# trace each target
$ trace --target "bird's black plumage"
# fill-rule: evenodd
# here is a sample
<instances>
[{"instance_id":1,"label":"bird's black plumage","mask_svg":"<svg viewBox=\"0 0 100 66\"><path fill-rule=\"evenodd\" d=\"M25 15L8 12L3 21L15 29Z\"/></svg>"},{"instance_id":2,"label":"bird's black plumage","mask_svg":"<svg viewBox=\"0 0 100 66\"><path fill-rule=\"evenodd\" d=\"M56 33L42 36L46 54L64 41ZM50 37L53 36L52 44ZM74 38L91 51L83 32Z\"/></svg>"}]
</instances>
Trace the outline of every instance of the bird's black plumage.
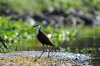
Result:
<instances>
[{"instance_id":1,"label":"bird's black plumage","mask_svg":"<svg viewBox=\"0 0 100 66\"><path fill-rule=\"evenodd\" d=\"M43 44L44 47L44 43L46 45L55 46L53 44L46 35L47 34L45 34L39 30L39 34L37 36L38 40Z\"/></svg>"},{"instance_id":2,"label":"bird's black plumage","mask_svg":"<svg viewBox=\"0 0 100 66\"><path fill-rule=\"evenodd\" d=\"M40 25L36 25L32 27L36 27L36 31L37 39L41 42L43 46L45 45L54 46L52 42L51 43L50 39L46 36L47 35L40 30L41 29Z\"/></svg>"}]
</instances>

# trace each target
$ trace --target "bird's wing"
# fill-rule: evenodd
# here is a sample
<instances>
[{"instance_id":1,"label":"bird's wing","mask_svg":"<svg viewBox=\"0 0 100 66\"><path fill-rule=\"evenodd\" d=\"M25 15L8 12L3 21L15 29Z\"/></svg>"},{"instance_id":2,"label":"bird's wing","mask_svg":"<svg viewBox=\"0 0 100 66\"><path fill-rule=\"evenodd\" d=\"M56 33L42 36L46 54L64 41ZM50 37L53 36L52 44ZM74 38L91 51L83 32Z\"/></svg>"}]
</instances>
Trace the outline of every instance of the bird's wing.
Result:
<instances>
[{"instance_id":1,"label":"bird's wing","mask_svg":"<svg viewBox=\"0 0 100 66\"><path fill-rule=\"evenodd\" d=\"M51 45L53 46L53 44L50 40L46 35L46 34L40 31L38 37L40 42L44 44Z\"/></svg>"}]
</instances>

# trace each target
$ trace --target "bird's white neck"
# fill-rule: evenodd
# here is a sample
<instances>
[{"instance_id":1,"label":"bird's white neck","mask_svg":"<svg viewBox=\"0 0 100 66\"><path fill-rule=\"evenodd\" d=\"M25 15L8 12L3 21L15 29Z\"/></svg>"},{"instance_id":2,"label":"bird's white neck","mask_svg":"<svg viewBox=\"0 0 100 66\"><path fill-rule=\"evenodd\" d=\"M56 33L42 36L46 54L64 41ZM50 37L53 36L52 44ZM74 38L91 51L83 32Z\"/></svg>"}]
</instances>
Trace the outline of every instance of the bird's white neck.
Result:
<instances>
[{"instance_id":1,"label":"bird's white neck","mask_svg":"<svg viewBox=\"0 0 100 66\"><path fill-rule=\"evenodd\" d=\"M38 35L40 30L40 26L37 26L36 29L36 35Z\"/></svg>"}]
</instances>

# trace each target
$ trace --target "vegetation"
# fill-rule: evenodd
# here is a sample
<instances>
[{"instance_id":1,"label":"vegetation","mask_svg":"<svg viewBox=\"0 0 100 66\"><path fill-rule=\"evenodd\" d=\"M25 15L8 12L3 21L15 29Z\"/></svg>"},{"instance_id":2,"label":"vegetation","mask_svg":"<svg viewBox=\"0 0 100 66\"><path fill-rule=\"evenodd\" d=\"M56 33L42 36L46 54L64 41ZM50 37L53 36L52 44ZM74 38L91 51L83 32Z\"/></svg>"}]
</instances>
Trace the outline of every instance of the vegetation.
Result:
<instances>
[{"instance_id":1,"label":"vegetation","mask_svg":"<svg viewBox=\"0 0 100 66\"><path fill-rule=\"evenodd\" d=\"M72 11L74 12L75 9L76 13L77 17L81 15L81 13L83 13L86 15L82 15L82 18L86 17L86 19L87 21L84 20L79 20L80 24L75 26L66 26L62 27L57 24L56 24L53 26L47 25L49 26L42 26L41 20L40 23L38 24L40 24L42 28L41 31L45 32L50 39L56 47L61 47L60 49L65 48L63 49L67 51L68 52L82 53L86 54L90 53L91 57L93 56L95 59L94 61L92 60L89 61L91 62L93 61L93 63L99 64L99 54L100 34L100 26L94 25L94 23L92 24L91 18L93 17L93 22L95 22L94 20L98 20L98 24L99 24L100 8L100 0L28 0L0 0L0 37L1 37L7 42L5 42L7 45L9 49L7 51L2 44L1 42L0 45L0 53L7 52L9 52L16 51L37 49L43 46L42 45L37 39L36 36L36 28L33 28L29 21L25 20L25 18L23 17L30 16L33 18L36 13L36 16L43 16L40 14L42 14L46 11L51 13L52 12L56 13L58 10L61 15L62 20L63 19L67 19L67 16L72 17L71 16L75 17L73 16L75 15L71 15L69 12ZM11 62L17 64L15 63L19 63L19 65L26 66L23 64L30 65L30 66L33 65L39 64L44 65L43 62L47 64L52 63L56 63L60 64L62 63L66 63L65 61L63 62L53 58L41 58L35 61L34 62L35 58L31 58L19 56L17 56L13 58L0 58L0 62L1 65L4 65L5 63L11 63ZM88 21L91 23L92 26L85 26L80 22L82 21L85 23ZM54 18L58 16L58 15L53 14L55 15L50 16L50 17ZM45 17L47 17L47 14L44 14ZM62 16L62 10L64 13ZM70 21L70 17L68 21L69 23ZM59 18L56 18L58 19L61 17L59 15ZM78 10L80 13L77 13ZM15 20L15 21L13 20L14 18ZM49 21L51 22L53 20ZM4 63L4 64L1 64L2 63ZM60 9L61 11L59 11ZM52 16L56 16L54 17ZM80 17L78 18L80 19ZM18 17L18 21L17 19ZM52 18L48 18L50 19ZM64 22L63 20L62 22ZM93 55L92 53L93 51ZM98 64L97 66L99 66ZM80 15L77 15L78 14ZM37 20L38 22L38 19ZM87 19L90 19L88 20ZM94 52L95 51L97 52ZM77 58L76 59L77 61Z\"/></svg>"},{"instance_id":2,"label":"vegetation","mask_svg":"<svg viewBox=\"0 0 100 66\"><path fill-rule=\"evenodd\" d=\"M4 38L5 39L7 44L9 47L9 51L22 50L29 49L33 49L33 47L41 46L43 45L39 44L38 40L36 38L35 32L35 28L33 28L27 20L23 22L20 18L18 21L13 21L12 22L11 17L7 17L7 18L0 17L0 36ZM73 43L77 42L77 41L81 43L80 41L83 41L84 42L86 38L92 38L95 42L96 38L99 38L100 34L100 30L99 32L100 26L90 27L85 27L85 28L81 25L80 27L80 25L73 29L73 27L71 27L59 28L58 24L57 26L56 24L53 28L50 26L44 27L43 26L41 30L47 34L47 35L52 41L56 46L60 46L65 47L65 46L67 47L68 46L67 50L70 51L69 45L70 46L72 45L73 47ZM0 52L4 51L2 44L0 44L1 45L0 48L1 46ZM69 44L64 44L64 42L66 42ZM77 49L76 49L77 51L79 50ZM53 29L54 28L56 29Z\"/></svg>"},{"instance_id":3,"label":"vegetation","mask_svg":"<svg viewBox=\"0 0 100 66\"><path fill-rule=\"evenodd\" d=\"M56 8L59 9L61 8L65 10L69 8L74 8L79 10L90 11L92 10L90 9L94 9L99 10L100 6L99 2L100 4L100 0L29 0L31 1L25 0L15 0L17 1L13 0L0 0L1 6L8 8L9 8L13 11L20 13L24 13L35 12L40 12L41 10L46 8L46 9L50 8L48 9L52 10Z\"/></svg>"}]
</instances>

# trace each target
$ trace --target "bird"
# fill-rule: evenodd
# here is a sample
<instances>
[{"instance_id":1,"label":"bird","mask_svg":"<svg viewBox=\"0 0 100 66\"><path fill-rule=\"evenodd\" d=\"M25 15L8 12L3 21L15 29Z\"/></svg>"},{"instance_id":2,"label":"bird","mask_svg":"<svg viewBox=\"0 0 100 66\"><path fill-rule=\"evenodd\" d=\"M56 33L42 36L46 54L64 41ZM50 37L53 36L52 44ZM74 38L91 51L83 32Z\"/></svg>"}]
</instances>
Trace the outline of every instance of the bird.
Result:
<instances>
[{"instance_id":1,"label":"bird","mask_svg":"<svg viewBox=\"0 0 100 66\"><path fill-rule=\"evenodd\" d=\"M40 25L36 25L32 27L36 27L36 33L37 39L41 42L43 46L45 45L54 46L50 39L49 39L45 33L40 30L41 29Z\"/></svg>"},{"instance_id":2,"label":"bird","mask_svg":"<svg viewBox=\"0 0 100 66\"><path fill-rule=\"evenodd\" d=\"M40 41L44 48L44 45L48 46L47 47L47 49L49 45L50 46L54 47L53 43L51 41L47 36L45 33L40 30L41 29L40 25L36 24L38 25L34 25L33 27L36 27L36 36L39 41ZM49 52L48 55L49 57ZM43 54L43 53L42 52L42 54Z\"/></svg>"},{"instance_id":3,"label":"bird","mask_svg":"<svg viewBox=\"0 0 100 66\"><path fill-rule=\"evenodd\" d=\"M6 44L5 45L5 40L4 39L0 37L0 41L7 50L8 48Z\"/></svg>"}]
</instances>

